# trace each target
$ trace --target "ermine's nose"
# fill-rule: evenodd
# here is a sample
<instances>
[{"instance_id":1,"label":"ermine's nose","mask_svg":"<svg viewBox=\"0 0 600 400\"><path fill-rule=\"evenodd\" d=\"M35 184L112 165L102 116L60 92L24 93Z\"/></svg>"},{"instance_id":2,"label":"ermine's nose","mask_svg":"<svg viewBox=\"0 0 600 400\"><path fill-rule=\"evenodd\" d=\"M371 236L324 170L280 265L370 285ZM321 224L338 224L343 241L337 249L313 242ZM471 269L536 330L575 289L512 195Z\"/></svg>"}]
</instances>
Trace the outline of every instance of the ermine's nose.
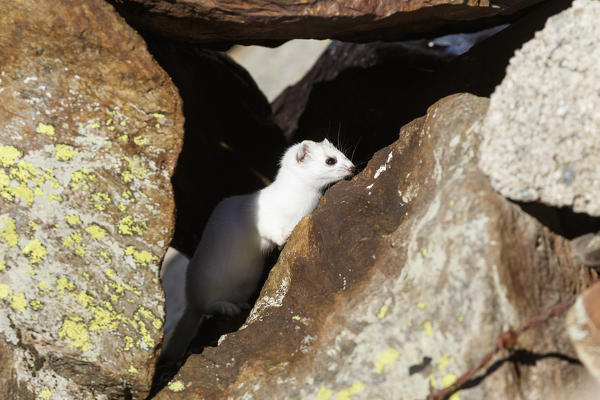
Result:
<instances>
[{"instance_id":1,"label":"ermine's nose","mask_svg":"<svg viewBox=\"0 0 600 400\"><path fill-rule=\"evenodd\" d=\"M356 169L354 165L348 168L348 169L350 173L354 174Z\"/></svg>"}]
</instances>

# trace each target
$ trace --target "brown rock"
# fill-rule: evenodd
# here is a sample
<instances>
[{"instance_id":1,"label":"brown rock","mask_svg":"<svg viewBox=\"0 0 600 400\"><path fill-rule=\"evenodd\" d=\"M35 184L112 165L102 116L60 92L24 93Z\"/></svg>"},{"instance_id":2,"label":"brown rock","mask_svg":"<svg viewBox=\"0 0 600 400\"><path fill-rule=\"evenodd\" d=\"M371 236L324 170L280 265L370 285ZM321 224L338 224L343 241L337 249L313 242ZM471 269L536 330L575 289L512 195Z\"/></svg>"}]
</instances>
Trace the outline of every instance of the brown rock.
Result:
<instances>
[{"instance_id":1,"label":"brown rock","mask_svg":"<svg viewBox=\"0 0 600 400\"><path fill-rule=\"evenodd\" d=\"M192 355L169 386L156 397L160 399L231 398L277 398L296 399L352 396L356 398L426 398L431 382L435 388L446 386L477 363L495 344L499 334L510 325L518 327L585 285L582 269L570 259L568 242L495 193L477 166L477 154L480 138L478 127L489 101L464 94L447 97L429 108L427 115L403 127L398 141L377 153L363 172L350 182L341 182L327 192L316 211L298 224L272 272L244 328L223 338L218 348L207 348L201 355ZM499 361L480 379L468 383L471 388L460 393L462 399L543 399L559 388L577 386L583 369L564 361L574 359L560 316L520 337L513 358L515 364Z\"/></svg>"},{"instance_id":2,"label":"brown rock","mask_svg":"<svg viewBox=\"0 0 600 400\"><path fill-rule=\"evenodd\" d=\"M173 232L174 205L169 181L182 143L183 116L176 88L146 50L144 42L105 2L98 0L48 2L0 0L0 114L0 366L0 399L58 399L143 398L148 393L153 375L156 351L162 335L163 295L158 279L159 262L167 247Z\"/></svg>"},{"instance_id":3,"label":"brown rock","mask_svg":"<svg viewBox=\"0 0 600 400\"><path fill-rule=\"evenodd\" d=\"M218 2L207 0L126 0L109 0L127 19L137 29L150 31L182 40L200 43L231 42L254 43L280 41L297 38L332 38L349 41L397 40L408 35L422 35L459 29L467 30L498 23L501 17L509 16L526 7L536 4L536 0L519 1L515 0L500 3L439 0L432 2L419 1L399 2L395 0L375 1L267 1L238 1Z\"/></svg>"}]
</instances>

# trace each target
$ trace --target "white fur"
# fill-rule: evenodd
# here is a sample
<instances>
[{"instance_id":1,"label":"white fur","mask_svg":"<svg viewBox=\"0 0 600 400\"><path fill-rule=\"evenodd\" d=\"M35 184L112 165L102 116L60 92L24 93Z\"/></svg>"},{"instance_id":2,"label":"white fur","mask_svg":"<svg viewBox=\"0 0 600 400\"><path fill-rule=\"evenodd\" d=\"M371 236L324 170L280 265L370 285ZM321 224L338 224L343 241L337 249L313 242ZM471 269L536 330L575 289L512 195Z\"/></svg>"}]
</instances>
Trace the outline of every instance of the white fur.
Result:
<instances>
[{"instance_id":1,"label":"white fur","mask_svg":"<svg viewBox=\"0 0 600 400\"><path fill-rule=\"evenodd\" d=\"M184 254L169 246L164 258L161 269L161 279L165 294L165 303L166 315L164 327L165 336L169 335L177 322L183 314L185 307L185 278L189 260Z\"/></svg>"},{"instance_id":2,"label":"white fur","mask_svg":"<svg viewBox=\"0 0 600 400\"><path fill-rule=\"evenodd\" d=\"M216 314L235 315L248 306L247 302L257 288L258 282L262 274L265 255L274 247L283 245L300 219L314 210L325 188L329 185L352 174L355 166L328 141L319 142L306 141L292 146L285 152L275 182L263 189L251 194L229 197L220 202L210 216L198 246L189 264L186 285L187 308L174 333L166 338L166 345L163 354L167 359L173 360L181 357L195 334L202 315ZM337 160L333 166L326 163L328 157Z\"/></svg>"}]
</instances>

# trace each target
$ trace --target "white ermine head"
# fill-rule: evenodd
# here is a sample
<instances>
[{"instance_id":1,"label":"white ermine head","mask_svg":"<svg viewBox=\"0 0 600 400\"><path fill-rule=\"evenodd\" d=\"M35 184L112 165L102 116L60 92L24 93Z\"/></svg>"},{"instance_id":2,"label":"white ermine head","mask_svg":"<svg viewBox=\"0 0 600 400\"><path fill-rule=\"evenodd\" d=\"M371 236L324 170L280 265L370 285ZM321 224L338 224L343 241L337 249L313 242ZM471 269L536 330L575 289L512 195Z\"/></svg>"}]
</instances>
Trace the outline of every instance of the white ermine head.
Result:
<instances>
[{"instance_id":1,"label":"white ermine head","mask_svg":"<svg viewBox=\"0 0 600 400\"><path fill-rule=\"evenodd\" d=\"M285 170L285 173L290 173L313 186L322 189L333 183L350 176L355 172L355 166L345 155L326 139L322 141L318 142L307 140L290 147L284 155L281 161L281 171Z\"/></svg>"}]
</instances>

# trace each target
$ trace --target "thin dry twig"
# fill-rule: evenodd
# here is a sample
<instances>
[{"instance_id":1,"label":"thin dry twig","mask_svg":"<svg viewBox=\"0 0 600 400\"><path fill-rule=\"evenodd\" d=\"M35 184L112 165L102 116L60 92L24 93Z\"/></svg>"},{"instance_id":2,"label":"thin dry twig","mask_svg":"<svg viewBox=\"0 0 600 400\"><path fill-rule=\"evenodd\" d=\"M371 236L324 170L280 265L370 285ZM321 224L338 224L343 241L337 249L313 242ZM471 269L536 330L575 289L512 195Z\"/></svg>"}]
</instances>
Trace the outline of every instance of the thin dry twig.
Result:
<instances>
[{"instance_id":1,"label":"thin dry twig","mask_svg":"<svg viewBox=\"0 0 600 400\"><path fill-rule=\"evenodd\" d=\"M515 331L511 328L500 334L496 343L493 349L485 355L479 363L456 380L455 384L435 392L430 383L430 393L425 400L442 400L459 390L461 386L470 380L475 374L489 363L495 354L507 348L512 348L516 345L518 337L526 331L539 325L556 316L561 314L570 308L576 300L576 296L572 296L557 304L545 313L534 317Z\"/></svg>"}]
</instances>

